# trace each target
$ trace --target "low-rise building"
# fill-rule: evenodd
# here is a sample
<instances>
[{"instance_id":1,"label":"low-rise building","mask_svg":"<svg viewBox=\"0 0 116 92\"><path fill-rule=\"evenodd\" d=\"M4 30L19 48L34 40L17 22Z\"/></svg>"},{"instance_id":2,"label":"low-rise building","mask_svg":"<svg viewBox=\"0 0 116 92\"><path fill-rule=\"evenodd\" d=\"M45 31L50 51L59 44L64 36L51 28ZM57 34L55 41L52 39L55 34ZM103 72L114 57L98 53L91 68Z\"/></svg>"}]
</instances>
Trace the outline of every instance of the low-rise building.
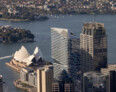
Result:
<instances>
[{"instance_id":1,"label":"low-rise building","mask_svg":"<svg viewBox=\"0 0 116 92\"><path fill-rule=\"evenodd\" d=\"M12 68L15 68L19 73L21 69L25 67L29 67L35 70L39 67L42 66L44 66L45 62L42 58L41 55L42 57L42 55L39 48L37 46L35 49L33 54L31 56L29 53L27 49L23 46L22 45L21 49L20 49L14 53L13 59L10 61L11 62L7 64L10 66L12 66Z\"/></svg>"},{"instance_id":2,"label":"low-rise building","mask_svg":"<svg viewBox=\"0 0 116 92\"><path fill-rule=\"evenodd\" d=\"M84 72L83 81L83 92L110 92L110 83L109 85L110 80L109 75L100 73L92 72L86 72L85 74Z\"/></svg>"},{"instance_id":3,"label":"low-rise building","mask_svg":"<svg viewBox=\"0 0 116 92\"><path fill-rule=\"evenodd\" d=\"M32 70L34 69L27 68L23 68L22 70L21 68L20 75L20 79L21 81L34 87L37 87L37 74Z\"/></svg>"},{"instance_id":4,"label":"low-rise building","mask_svg":"<svg viewBox=\"0 0 116 92\"><path fill-rule=\"evenodd\" d=\"M101 71L103 74L108 74L110 77L110 92L115 92L116 90L116 64L109 64L107 68L102 68Z\"/></svg>"},{"instance_id":5,"label":"low-rise building","mask_svg":"<svg viewBox=\"0 0 116 92\"><path fill-rule=\"evenodd\" d=\"M51 65L47 65L43 67L37 69L37 92L52 92L52 88L53 74L53 66Z\"/></svg>"},{"instance_id":6,"label":"low-rise building","mask_svg":"<svg viewBox=\"0 0 116 92\"><path fill-rule=\"evenodd\" d=\"M23 82L28 84L29 82L29 73L32 73L34 71L32 69L28 68L23 68L22 70L21 68L20 75L20 80Z\"/></svg>"},{"instance_id":7,"label":"low-rise building","mask_svg":"<svg viewBox=\"0 0 116 92\"><path fill-rule=\"evenodd\" d=\"M31 72L33 73L29 73L28 77L29 79L29 85L31 85L37 87L37 73Z\"/></svg>"}]
</instances>

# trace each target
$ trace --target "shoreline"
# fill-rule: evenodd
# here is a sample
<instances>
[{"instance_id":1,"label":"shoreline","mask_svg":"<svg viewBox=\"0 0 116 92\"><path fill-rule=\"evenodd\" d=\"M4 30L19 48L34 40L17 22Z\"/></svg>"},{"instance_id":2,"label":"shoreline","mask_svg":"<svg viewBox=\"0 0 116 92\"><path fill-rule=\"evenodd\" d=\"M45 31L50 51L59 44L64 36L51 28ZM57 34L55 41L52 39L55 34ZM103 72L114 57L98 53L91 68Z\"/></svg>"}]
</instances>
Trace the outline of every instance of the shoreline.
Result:
<instances>
[{"instance_id":1,"label":"shoreline","mask_svg":"<svg viewBox=\"0 0 116 92\"><path fill-rule=\"evenodd\" d=\"M15 22L18 21L16 22L21 21L31 21L28 19L10 19L4 18L0 18L0 20L13 21Z\"/></svg>"},{"instance_id":2,"label":"shoreline","mask_svg":"<svg viewBox=\"0 0 116 92\"><path fill-rule=\"evenodd\" d=\"M36 88L25 83L24 83L19 79L15 80L13 83L15 86L16 87L20 89L25 90L28 92L36 92L35 88L36 90ZM23 84L27 85L28 86L23 86Z\"/></svg>"},{"instance_id":3,"label":"shoreline","mask_svg":"<svg viewBox=\"0 0 116 92\"><path fill-rule=\"evenodd\" d=\"M5 64L13 69L17 72L19 73L20 71L20 69L16 67L8 62L6 63Z\"/></svg>"}]
</instances>

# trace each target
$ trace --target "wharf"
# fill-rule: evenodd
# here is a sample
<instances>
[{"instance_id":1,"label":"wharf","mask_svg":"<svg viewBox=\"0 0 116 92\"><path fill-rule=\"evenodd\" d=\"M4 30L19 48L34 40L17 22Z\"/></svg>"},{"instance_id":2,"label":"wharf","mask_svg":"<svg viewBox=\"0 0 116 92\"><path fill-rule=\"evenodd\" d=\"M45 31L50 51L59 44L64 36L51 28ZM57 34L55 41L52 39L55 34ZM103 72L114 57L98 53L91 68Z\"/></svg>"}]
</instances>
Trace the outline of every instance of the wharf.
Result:
<instances>
[{"instance_id":1,"label":"wharf","mask_svg":"<svg viewBox=\"0 0 116 92\"><path fill-rule=\"evenodd\" d=\"M37 88L34 87L22 82L19 78L18 80L16 80L14 81L14 85L18 88L25 90L28 92L37 92Z\"/></svg>"},{"instance_id":2,"label":"wharf","mask_svg":"<svg viewBox=\"0 0 116 92\"><path fill-rule=\"evenodd\" d=\"M15 71L20 72L20 68L18 68L14 65L8 62L4 64L6 64L6 65L14 69Z\"/></svg>"}]
</instances>

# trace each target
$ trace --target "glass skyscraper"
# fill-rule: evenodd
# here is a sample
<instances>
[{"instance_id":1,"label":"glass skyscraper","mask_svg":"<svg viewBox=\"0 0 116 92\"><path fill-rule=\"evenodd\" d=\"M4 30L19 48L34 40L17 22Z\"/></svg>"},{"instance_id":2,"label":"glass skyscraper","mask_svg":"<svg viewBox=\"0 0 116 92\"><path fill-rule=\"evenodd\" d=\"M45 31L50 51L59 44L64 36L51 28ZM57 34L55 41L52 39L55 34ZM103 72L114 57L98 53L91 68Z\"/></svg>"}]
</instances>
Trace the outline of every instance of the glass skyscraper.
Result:
<instances>
[{"instance_id":1,"label":"glass skyscraper","mask_svg":"<svg viewBox=\"0 0 116 92\"><path fill-rule=\"evenodd\" d=\"M57 78L60 72L61 72L64 68L69 75L71 79L72 78L73 79L75 83L74 82L75 86L75 90L79 89L79 85L77 85L81 82L79 81L80 79L80 39L72 33L67 30L69 29L57 28L51 28L51 42L52 52L52 56L54 63L53 62L54 68L54 78L58 79ZM78 92L80 91L76 91L74 92Z\"/></svg>"}]
</instances>

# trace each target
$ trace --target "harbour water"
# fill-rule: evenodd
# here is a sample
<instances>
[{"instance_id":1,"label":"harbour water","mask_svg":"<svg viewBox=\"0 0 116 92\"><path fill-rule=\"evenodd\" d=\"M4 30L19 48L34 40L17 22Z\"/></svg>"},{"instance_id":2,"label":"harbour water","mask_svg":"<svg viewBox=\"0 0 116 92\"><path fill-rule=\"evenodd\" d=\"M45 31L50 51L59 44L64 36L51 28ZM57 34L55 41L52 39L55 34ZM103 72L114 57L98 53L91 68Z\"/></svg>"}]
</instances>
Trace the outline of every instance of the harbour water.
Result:
<instances>
[{"instance_id":1,"label":"harbour water","mask_svg":"<svg viewBox=\"0 0 116 92\"><path fill-rule=\"evenodd\" d=\"M10 61L12 57L10 57L11 55L23 45L27 48L30 53L31 54L32 54L36 46L40 46L39 47L42 53L44 58L49 61L52 61L50 57L51 55L51 32L50 28L53 27L57 27L66 28L73 32L74 33L79 37L80 34L82 29L83 23L88 22L92 22L93 20L93 16L91 15L76 15L70 16L67 15L63 16L59 16L53 17L55 16L50 17L50 19L46 21L42 21L20 22L14 22L4 21L0 21L0 26L7 25L9 25L13 27L17 27L31 30L31 31L35 36L35 38L36 42L30 43L22 43L4 44L0 43L0 74L2 74L4 79L5 84L4 84L6 88L5 92L26 92L14 87L13 82L14 79L15 81L18 77L19 79L19 74L12 69L5 65L5 62L9 62ZM115 57L116 51L116 15L96 15L95 17L95 21L97 22L101 22L105 24L106 32L107 30L108 40L108 63L116 63L116 55ZM6 56L10 58L3 58L1 57L5 57Z\"/></svg>"}]
</instances>

